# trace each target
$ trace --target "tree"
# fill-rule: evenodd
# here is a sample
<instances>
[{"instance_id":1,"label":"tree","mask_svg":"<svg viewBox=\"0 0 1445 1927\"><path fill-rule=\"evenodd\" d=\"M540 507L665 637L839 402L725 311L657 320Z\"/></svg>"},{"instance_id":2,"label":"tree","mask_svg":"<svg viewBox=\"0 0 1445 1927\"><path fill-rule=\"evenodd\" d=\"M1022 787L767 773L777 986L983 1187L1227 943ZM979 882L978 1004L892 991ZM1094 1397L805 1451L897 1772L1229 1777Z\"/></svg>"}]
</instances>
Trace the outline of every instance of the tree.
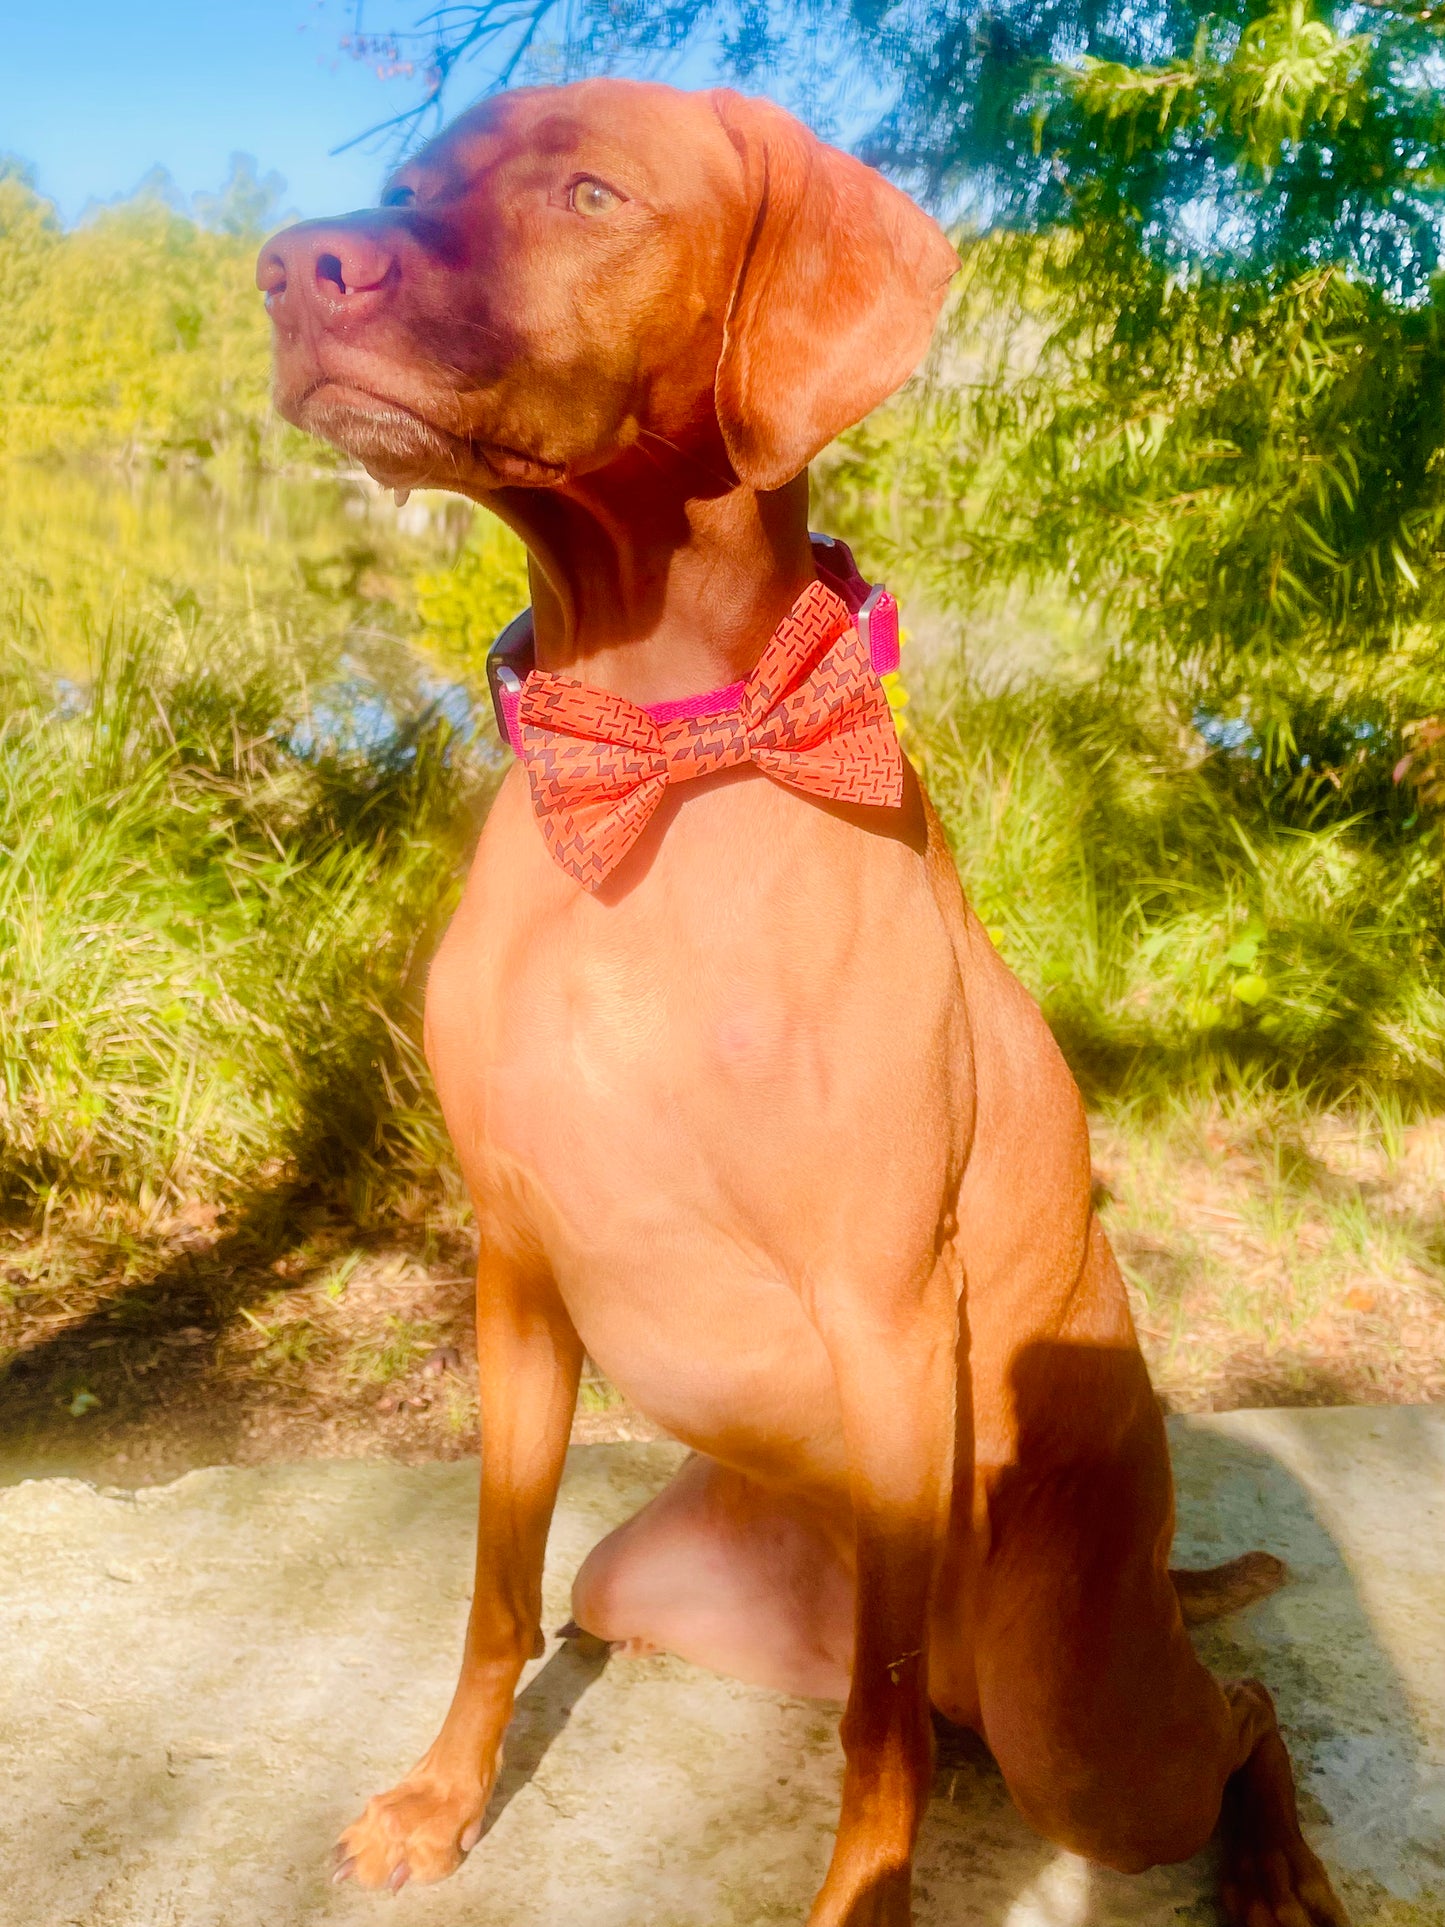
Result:
<instances>
[{"instance_id":1,"label":"tree","mask_svg":"<svg viewBox=\"0 0 1445 1927\"><path fill-rule=\"evenodd\" d=\"M0 402L0 456L123 454L129 459L208 456L225 449L252 463L268 439L276 453L277 432L270 424L269 327L251 277L256 237L250 224L279 191L275 177L257 184L250 161L242 159L225 188L210 200L211 224L200 225L148 177L135 197L92 209L68 231L22 167L0 165Z\"/></svg>"},{"instance_id":2,"label":"tree","mask_svg":"<svg viewBox=\"0 0 1445 1927\"><path fill-rule=\"evenodd\" d=\"M191 201L195 217L201 225L220 233L248 240L260 240L277 222L281 202L286 190L286 180L274 170L262 177L258 175L256 157L244 152L233 152L230 157L228 177L216 194L198 192Z\"/></svg>"}]
</instances>

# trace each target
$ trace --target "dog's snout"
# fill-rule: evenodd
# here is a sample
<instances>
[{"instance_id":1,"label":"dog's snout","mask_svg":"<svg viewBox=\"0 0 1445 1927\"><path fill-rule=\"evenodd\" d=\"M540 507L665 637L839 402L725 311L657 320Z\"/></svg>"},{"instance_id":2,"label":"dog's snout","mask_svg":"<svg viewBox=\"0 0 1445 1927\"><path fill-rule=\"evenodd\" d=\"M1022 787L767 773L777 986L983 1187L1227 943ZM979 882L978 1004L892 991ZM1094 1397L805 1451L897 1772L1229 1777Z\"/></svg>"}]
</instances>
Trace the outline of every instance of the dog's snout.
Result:
<instances>
[{"instance_id":1,"label":"dog's snout","mask_svg":"<svg viewBox=\"0 0 1445 1927\"><path fill-rule=\"evenodd\" d=\"M384 287L396 272L397 262L394 252L368 234L342 234L322 238L323 243L313 255L316 287L330 300L346 300L374 292Z\"/></svg>"},{"instance_id":2,"label":"dog's snout","mask_svg":"<svg viewBox=\"0 0 1445 1927\"><path fill-rule=\"evenodd\" d=\"M287 272L284 258L277 247L271 246L262 251L256 269L256 284L265 297L268 309L272 306L274 299L285 294L287 283Z\"/></svg>"},{"instance_id":3,"label":"dog's snout","mask_svg":"<svg viewBox=\"0 0 1445 1927\"><path fill-rule=\"evenodd\" d=\"M399 278L398 253L381 237L362 229L332 224L301 224L278 235L263 248L257 263L256 282L274 319L281 321L289 308L309 306L329 319L355 315L374 305Z\"/></svg>"}]
</instances>

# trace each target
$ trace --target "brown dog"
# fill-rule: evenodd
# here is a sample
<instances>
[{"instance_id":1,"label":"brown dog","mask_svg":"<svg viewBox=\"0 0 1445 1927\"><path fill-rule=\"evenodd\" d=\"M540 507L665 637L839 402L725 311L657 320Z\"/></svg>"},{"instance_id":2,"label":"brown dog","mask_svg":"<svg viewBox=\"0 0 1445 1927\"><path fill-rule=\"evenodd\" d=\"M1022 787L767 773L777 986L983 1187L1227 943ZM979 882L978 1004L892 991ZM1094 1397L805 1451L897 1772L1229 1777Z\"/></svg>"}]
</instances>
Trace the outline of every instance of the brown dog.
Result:
<instances>
[{"instance_id":1,"label":"brown dog","mask_svg":"<svg viewBox=\"0 0 1445 1927\"><path fill-rule=\"evenodd\" d=\"M930 1705L985 1736L1024 1815L1051 1840L1124 1870L1193 1855L1224 1813L1226 1901L1246 1927L1339 1926L1343 1912L1298 1826L1289 1764L1263 1687L1217 1684L1195 1657L1183 1621L1269 1589L1271 1561L1171 1580L1172 1490L1166 1443L1113 1258L1091 1207L1087 1129L1078 1094L1043 1021L966 906L937 821L910 772L902 811L818 803L746 767L670 790L633 851L596 894L578 887L548 856L519 770L503 784L428 989L428 1054L476 1212L483 1459L475 1593L459 1687L436 1744L342 1836L338 1874L378 1888L447 1875L478 1839L520 1670L542 1647L539 1574L585 1349L638 1406L697 1452L662 1496L592 1553L575 1585L575 1617L589 1632L797 1693L847 1697L842 1819L811 1927L907 1922L911 1854L931 1775ZM512 94L468 113L397 175L379 210L291 229L264 248L257 273L275 321L280 411L356 455L386 484L447 486L484 502L523 535L531 554L538 666L645 705L740 680L812 577L805 464L905 379L924 351L956 258L938 228L892 187L764 102L613 81Z\"/></svg>"}]
</instances>

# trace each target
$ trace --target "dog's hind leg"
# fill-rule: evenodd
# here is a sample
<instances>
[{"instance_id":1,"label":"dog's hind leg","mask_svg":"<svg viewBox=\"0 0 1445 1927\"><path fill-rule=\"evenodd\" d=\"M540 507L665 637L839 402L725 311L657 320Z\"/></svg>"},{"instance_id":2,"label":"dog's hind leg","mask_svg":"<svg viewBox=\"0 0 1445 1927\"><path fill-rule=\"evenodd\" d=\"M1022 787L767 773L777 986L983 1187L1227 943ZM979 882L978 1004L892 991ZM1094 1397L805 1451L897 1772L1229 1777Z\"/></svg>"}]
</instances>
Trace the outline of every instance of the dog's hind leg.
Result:
<instances>
[{"instance_id":1,"label":"dog's hind leg","mask_svg":"<svg viewBox=\"0 0 1445 1927\"><path fill-rule=\"evenodd\" d=\"M1242 1730L1256 1736L1244 1763L1226 1782L1221 1813L1221 1899L1232 1927L1348 1927L1348 1918L1321 1863L1305 1840L1299 1823L1293 1773L1269 1693L1256 1681L1244 1681L1225 1689Z\"/></svg>"},{"instance_id":2,"label":"dog's hind leg","mask_svg":"<svg viewBox=\"0 0 1445 1927\"><path fill-rule=\"evenodd\" d=\"M993 1545L979 1591L976 1647L983 1730L1019 1810L1050 1841L1122 1872L1192 1857L1219 1825L1223 1844L1223 1897L1235 1927L1343 1927L1345 1915L1299 1825L1290 1766L1268 1692L1254 1681L1223 1685L1201 1664L1185 1629L1179 1596L1161 1557L1172 1528L1171 1485L1163 1425L1137 1354L1130 1349L1053 1342L1034 1344L1018 1362L1013 1376L1029 1470L999 1484L992 1502ZM1068 1394L1112 1415L1114 1429L1077 1455L1050 1457L1054 1417ZM1216 1586L1216 1599L1230 1595L1227 1579Z\"/></svg>"},{"instance_id":3,"label":"dog's hind leg","mask_svg":"<svg viewBox=\"0 0 1445 1927\"><path fill-rule=\"evenodd\" d=\"M806 1500L770 1489L703 1456L695 1456L648 1506L592 1550L573 1585L573 1610L577 1626L634 1654L663 1650L719 1673L802 1697L846 1698L852 1657L854 1596L847 1522L829 1522Z\"/></svg>"}]
</instances>

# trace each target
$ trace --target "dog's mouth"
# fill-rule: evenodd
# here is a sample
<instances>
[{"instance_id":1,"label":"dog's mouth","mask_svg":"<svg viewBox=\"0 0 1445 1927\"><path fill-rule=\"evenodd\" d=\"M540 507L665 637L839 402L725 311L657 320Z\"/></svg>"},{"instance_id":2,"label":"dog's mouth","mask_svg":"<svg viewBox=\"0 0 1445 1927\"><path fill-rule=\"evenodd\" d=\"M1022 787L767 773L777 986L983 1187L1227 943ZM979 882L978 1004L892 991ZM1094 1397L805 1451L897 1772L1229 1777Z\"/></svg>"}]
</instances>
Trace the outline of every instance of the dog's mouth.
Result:
<instances>
[{"instance_id":1,"label":"dog's mouth","mask_svg":"<svg viewBox=\"0 0 1445 1927\"><path fill-rule=\"evenodd\" d=\"M327 376L317 376L283 412L300 427L355 456L375 479L389 485L457 484L482 480L492 486L554 486L565 478L565 466L504 443L442 429L402 402Z\"/></svg>"}]
</instances>

